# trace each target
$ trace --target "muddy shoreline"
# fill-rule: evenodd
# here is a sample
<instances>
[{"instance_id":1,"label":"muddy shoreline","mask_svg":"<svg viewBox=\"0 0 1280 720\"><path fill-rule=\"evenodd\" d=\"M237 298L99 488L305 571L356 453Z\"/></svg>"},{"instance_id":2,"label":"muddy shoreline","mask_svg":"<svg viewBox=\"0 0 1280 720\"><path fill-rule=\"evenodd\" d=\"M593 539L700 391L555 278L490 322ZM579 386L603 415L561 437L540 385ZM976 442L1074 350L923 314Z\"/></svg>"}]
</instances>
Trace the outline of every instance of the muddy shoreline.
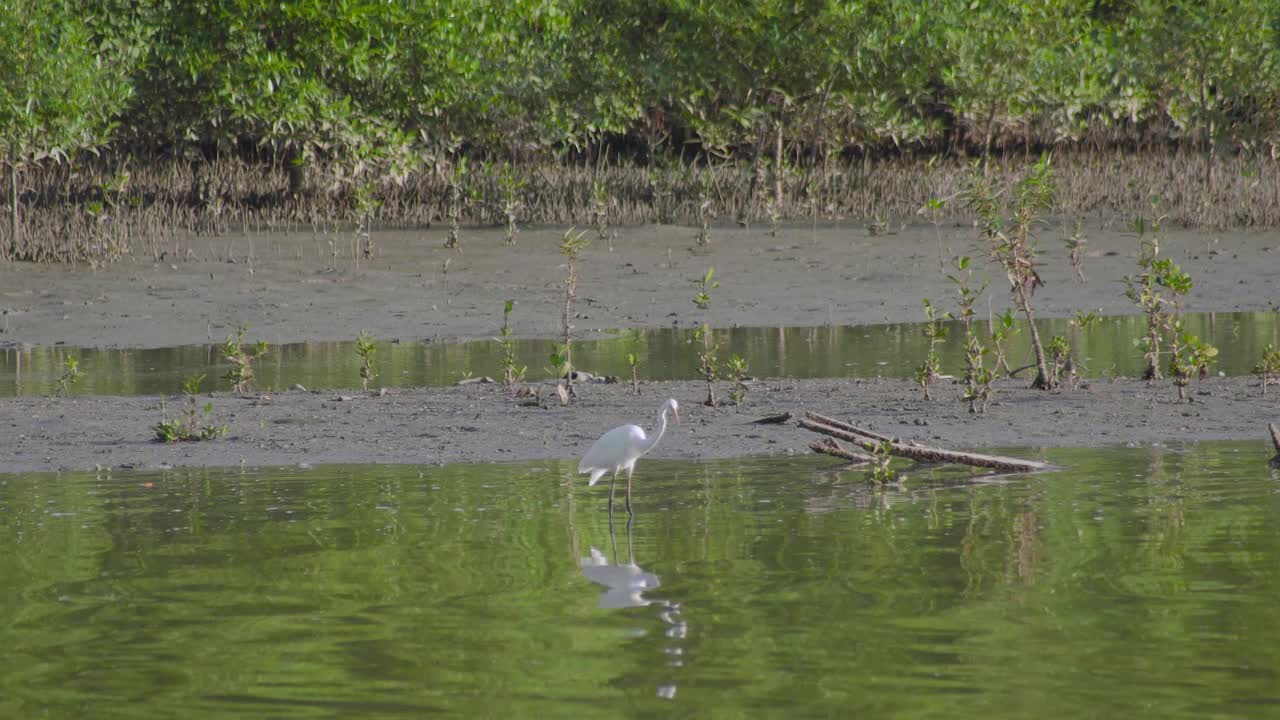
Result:
<instances>
[{"instance_id":1,"label":"muddy shoreline","mask_svg":"<svg viewBox=\"0 0 1280 720\"><path fill-rule=\"evenodd\" d=\"M285 392L242 397L219 391L210 396L216 421L231 427L228 439L164 446L149 440L161 413L159 397L0 398L0 472L119 467L349 463L434 463L578 457L602 430L628 421L648 425L662 398L677 397L685 409L686 422L655 451L655 457L690 458L804 452L810 436L792 426L755 426L746 421L775 412L804 409L854 420L894 435L959 448L1076 446L1265 438L1265 423L1280 417L1274 398L1261 399L1256 378L1212 378L1182 406L1168 382L1152 386L1133 379L1093 380L1089 389L1044 393L1027 390L1024 381L1004 381L986 417L967 415L956 387L941 386L936 400L926 403L913 383L897 380L764 380L753 386L745 412L701 407L705 389L693 382L649 383L639 399L617 385L589 385L575 407L523 408L494 386L395 389L378 399L356 392ZM460 253L442 248L444 230L378 233L373 261L336 258L311 235L255 236L251 263L247 238L235 237L194 242L160 264L138 257L96 270L24 265L0 265L0 309L5 310L3 344L148 347L219 341L239 323L270 343L351 339L364 328L380 339L492 338L500 322L503 299L519 300L514 332L521 337L553 337L558 329L563 268L554 247L563 229L527 229L514 249L503 246L499 229L468 230ZM984 259L969 227L912 225L873 235L862 226L790 227L775 237L763 229L718 228L709 247L698 247L691 227L621 228L612 248L597 240L583 260L576 330L585 338L611 327L780 326L919 321L921 298L949 305L954 289L939 267L940 258L965 253ZM1167 232L1163 250L1192 274L1196 285L1185 306L1190 311L1274 311L1280 303L1280 235L1273 233L1202 233ZM1132 271L1137 241L1116 223L1087 226L1086 283L1074 281L1059 222L1042 231L1044 289L1035 296L1041 317L1068 317L1081 310L1128 314L1133 309L1122 293L1122 277ZM988 280L995 312L1009 305L1002 274L980 259L976 281ZM721 283L706 311L694 308L695 281L711 265Z\"/></svg>"},{"instance_id":2,"label":"muddy shoreline","mask_svg":"<svg viewBox=\"0 0 1280 720\"><path fill-rule=\"evenodd\" d=\"M556 248L563 228L532 228L522 232L514 248L504 246L499 228L471 228L462 233L462 252L444 249L445 229L375 233L375 259L356 261L345 246L335 261L326 238L304 233L241 236L183 241L161 263L139 255L99 268L0 263L0 344L7 346L161 347L221 341L239 325L248 325L250 337L274 343L351 340L364 328L380 339L443 340L492 337L500 326L503 299L519 301L512 322L517 337L556 337L559 333L564 267ZM873 235L862 223L790 227L773 237L766 228L716 228L710 246L696 246L696 228L669 226L623 227L612 244L597 239L581 260L577 332L587 338L603 329L711 325L716 327L844 325L922 321L921 299L930 298L944 309L953 305L954 289L939 262L963 253L975 257L975 283L989 281L990 306L997 312L1010 305L1004 275L989 262L971 227L911 224ZM1185 303L1188 311L1266 311L1280 306L1280 232L1165 232L1164 252L1192 275L1196 287ZM1035 296L1040 317L1071 317L1077 310L1130 315L1136 309L1123 295L1123 276L1134 271L1137 242L1124 221L1086 226L1085 283L1076 282L1062 237L1070 233L1067 221L1054 221L1042 229L1040 274L1047 284ZM695 308L696 281L713 265L720 284L707 311Z\"/></svg>"},{"instance_id":3,"label":"muddy shoreline","mask_svg":"<svg viewBox=\"0 0 1280 720\"><path fill-rule=\"evenodd\" d=\"M225 440L165 445L151 440L151 428L161 417L160 397L19 398L0 401L0 416L9 441L0 446L0 469L11 472L180 466L279 465L346 463L428 464L580 457L602 430L631 421L651 428L662 399L673 396L681 402L683 423L670 429L652 457L688 459L802 453L815 436L793 425L755 425L749 421L775 412L808 410L842 418L909 440L957 448L1015 448L1080 447L1256 438L1263 464L1269 455L1265 424L1276 419L1275 397L1261 398L1254 378L1213 378L1191 389L1192 403L1179 404L1169 382L1150 385L1134 379L1094 380L1088 387L1049 393L1030 390L1020 381L1003 381L986 416L969 416L955 384L937 387L932 401L924 401L918 387L903 380L764 380L753 384L745 408L701 406L706 385L695 382L644 383L638 398L624 385L585 386L576 406L524 407L497 386L394 390L379 398L358 392L288 392L246 396L210 393L214 420L231 428ZM171 416L179 399L165 399Z\"/></svg>"}]
</instances>

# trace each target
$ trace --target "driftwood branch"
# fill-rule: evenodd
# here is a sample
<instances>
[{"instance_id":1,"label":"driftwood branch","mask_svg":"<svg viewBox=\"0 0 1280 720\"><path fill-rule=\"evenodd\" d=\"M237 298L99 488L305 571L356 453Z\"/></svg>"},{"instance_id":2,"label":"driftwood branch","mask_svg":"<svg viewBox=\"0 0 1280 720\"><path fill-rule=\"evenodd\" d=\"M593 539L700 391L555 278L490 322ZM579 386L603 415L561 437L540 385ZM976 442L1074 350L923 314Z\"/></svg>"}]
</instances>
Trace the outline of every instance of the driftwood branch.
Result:
<instances>
[{"instance_id":1,"label":"driftwood branch","mask_svg":"<svg viewBox=\"0 0 1280 720\"><path fill-rule=\"evenodd\" d=\"M827 437L826 439L814 442L809 445L810 449L818 453L830 455L847 461L851 463L862 464L871 462L873 458L860 452L850 450L845 448L835 441Z\"/></svg>"},{"instance_id":2,"label":"driftwood branch","mask_svg":"<svg viewBox=\"0 0 1280 720\"><path fill-rule=\"evenodd\" d=\"M878 433L814 413L806 411L805 416L808 420L832 427L851 433L882 442L892 442L897 439Z\"/></svg>"},{"instance_id":3,"label":"driftwood branch","mask_svg":"<svg viewBox=\"0 0 1280 720\"><path fill-rule=\"evenodd\" d=\"M891 455L928 463L950 463L989 468L1002 472L1029 472L1050 469L1050 464L1007 457L962 452L924 446L910 445L892 440L881 440L858 431L851 431L805 418L798 420L801 427L832 437L854 443L867 451L875 452L878 447L886 447ZM849 428L856 427L843 423L839 424Z\"/></svg>"}]
</instances>

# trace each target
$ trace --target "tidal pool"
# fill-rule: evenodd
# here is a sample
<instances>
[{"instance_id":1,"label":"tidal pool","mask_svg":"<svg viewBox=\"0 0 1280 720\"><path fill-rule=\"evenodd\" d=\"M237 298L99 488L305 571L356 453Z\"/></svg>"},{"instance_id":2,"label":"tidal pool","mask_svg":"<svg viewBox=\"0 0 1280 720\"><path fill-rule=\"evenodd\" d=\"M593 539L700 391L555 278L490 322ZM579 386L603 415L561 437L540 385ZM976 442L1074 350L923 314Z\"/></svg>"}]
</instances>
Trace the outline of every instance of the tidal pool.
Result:
<instances>
[{"instance_id":1,"label":"tidal pool","mask_svg":"<svg viewBox=\"0 0 1280 720\"><path fill-rule=\"evenodd\" d=\"M981 481L959 471L911 472L902 487L878 488L820 458L684 462L646 460L636 475L636 515L629 527L620 511L611 532L603 484L589 490L568 461L494 465L259 468L0 476L0 717L126 717L420 717L431 714L477 717L854 717L858 716L1037 717L1255 717L1280 710L1280 530L1280 480L1262 443L1210 443L1187 446L1010 452L1058 462L1062 471Z\"/></svg>"},{"instance_id":2,"label":"tidal pool","mask_svg":"<svg viewBox=\"0 0 1280 720\"><path fill-rule=\"evenodd\" d=\"M849 377L911 377L928 353L928 342L919 323L797 328L742 327L715 331L723 359L734 353L748 360L750 374L762 377L820 378ZM52 347L0 350L0 396L50 394L55 390L67 356L76 356L83 377L72 389L72 393L116 395L177 393L187 375L207 374L203 389L228 389L229 382L220 378L228 368L213 344L150 349L107 349ZM378 342L376 387L447 385L469 376L501 378L502 349L497 342L484 340L448 343ZM574 344L575 365L594 373L629 379L628 353L640 357L639 376L643 381L700 378L692 330L668 329L620 331L614 338ZM319 342L278 345L255 366L259 388L281 390L299 383L310 389L352 388L361 384L354 342ZM1145 331L1142 317L1114 315L1082 332L1063 319L1038 322L1045 344L1056 334L1070 339L1084 376L1138 376L1145 364L1132 342ZM1280 344L1280 322L1273 312L1188 314L1187 329L1222 349L1212 369L1231 375L1250 374L1267 343ZM529 379L547 377L552 340L526 339L515 341L519 365L526 367ZM944 372L958 372L964 363L962 326L947 322L949 340L937 348ZM1008 356L1013 367L1030 362L1030 347L1025 329L1011 340ZM979 331L989 333L988 323L979 322ZM246 340L259 339L250 332Z\"/></svg>"}]
</instances>

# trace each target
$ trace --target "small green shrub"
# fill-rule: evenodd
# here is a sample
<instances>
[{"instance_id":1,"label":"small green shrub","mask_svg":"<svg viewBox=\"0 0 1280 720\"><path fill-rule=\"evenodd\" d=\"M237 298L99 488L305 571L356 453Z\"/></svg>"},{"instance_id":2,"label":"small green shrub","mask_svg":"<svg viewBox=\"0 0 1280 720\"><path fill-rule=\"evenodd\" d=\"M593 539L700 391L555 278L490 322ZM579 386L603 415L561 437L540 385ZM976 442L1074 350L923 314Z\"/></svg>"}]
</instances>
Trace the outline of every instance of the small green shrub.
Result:
<instances>
[{"instance_id":1,"label":"small green shrub","mask_svg":"<svg viewBox=\"0 0 1280 720\"><path fill-rule=\"evenodd\" d=\"M264 341L259 341L253 345L244 345L245 326L239 326L235 335L228 335L227 339L221 349L222 358L230 363L232 367L221 377L231 381L236 392L243 393L248 392L252 385L255 376L254 363L268 352L268 344Z\"/></svg>"},{"instance_id":2,"label":"small green shrub","mask_svg":"<svg viewBox=\"0 0 1280 720\"><path fill-rule=\"evenodd\" d=\"M362 330L359 334L356 341L356 354L361 359L360 376L363 390L368 390L368 384L370 380L376 379L377 375L374 357L376 350L372 336L368 331Z\"/></svg>"},{"instance_id":3,"label":"small green shrub","mask_svg":"<svg viewBox=\"0 0 1280 720\"><path fill-rule=\"evenodd\" d=\"M704 310L709 308L711 297L707 291L718 288L719 284L714 278L714 267L710 267L703 277L698 281L699 289L693 300L696 307Z\"/></svg>"},{"instance_id":4,"label":"small green shrub","mask_svg":"<svg viewBox=\"0 0 1280 720\"><path fill-rule=\"evenodd\" d=\"M155 438L165 443L212 440L224 436L228 431L227 427L211 423L212 405L209 401L201 408L196 397L200 391L200 386L206 376L202 374L197 376L190 376L184 380L182 390L185 401L183 417L170 419L165 415L162 403L162 420L153 427Z\"/></svg>"},{"instance_id":5,"label":"small green shrub","mask_svg":"<svg viewBox=\"0 0 1280 720\"><path fill-rule=\"evenodd\" d=\"M78 359L73 356L67 356L64 361L64 370L57 382L57 388L56 395L59 397L65 397L69 394L71 387L75 385L83 377L83 373L78 369Z\"/></svg>"},{"instance_id":6,"label":"small green shrub","mask_svg":"<svg viewBox=\"0 0 1280 720\"><path fill-rule=\"evenodd\" d=\"M1260 360L1252 371L1261 377L1262 394L1265 398L1267 391L1267 386L1280 376L1280 351L1275 348L1274 344L1269 343L1264 349Z\"/></svg>"},{"instance_id":7,"label":"small green shrub","mask_svg":"<svg viewBox=\"0 0 1280 720\"><path fill-rule=\"evenodd\" d=\"M745 380L749 366L745 360L737 354L732 354L724 364L725 376L732 384L730 391L730 398L739 410L745 403L745 399L748 389Z\"/></svg>"}]
</instances>

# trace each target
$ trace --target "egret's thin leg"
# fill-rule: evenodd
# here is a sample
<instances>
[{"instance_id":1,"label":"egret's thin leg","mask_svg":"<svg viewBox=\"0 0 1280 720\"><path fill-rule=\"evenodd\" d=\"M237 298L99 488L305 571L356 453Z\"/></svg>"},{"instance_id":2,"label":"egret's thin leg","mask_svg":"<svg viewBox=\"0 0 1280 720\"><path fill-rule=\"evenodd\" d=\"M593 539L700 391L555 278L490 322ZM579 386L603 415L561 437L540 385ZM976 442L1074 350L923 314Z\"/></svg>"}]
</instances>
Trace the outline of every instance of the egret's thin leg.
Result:
<instances>
[{"instance_id":1,"label":"egret's thin leg","mask_svg":"<svg viewBox=\"0 0 1280 720\"><path fill-rule=\"evenodd\" d=\"M628 469L627 480L627 488L626 507L629 515L634 515L631 506L631 485L632 475L634 471L634 465Z\"/></svg>"},{"instance_id":2,"label":"egret's thin leg","mask_svg":"<svg viewBox=\"0 0 1280 720\"><path fill-rule=\"evenodd\" d=\"M618 472L616 468L612 477L608 509L610 526L612 529L613 505L614 495L616 484L617 474Z\"/></svg>"}]
</instances>

